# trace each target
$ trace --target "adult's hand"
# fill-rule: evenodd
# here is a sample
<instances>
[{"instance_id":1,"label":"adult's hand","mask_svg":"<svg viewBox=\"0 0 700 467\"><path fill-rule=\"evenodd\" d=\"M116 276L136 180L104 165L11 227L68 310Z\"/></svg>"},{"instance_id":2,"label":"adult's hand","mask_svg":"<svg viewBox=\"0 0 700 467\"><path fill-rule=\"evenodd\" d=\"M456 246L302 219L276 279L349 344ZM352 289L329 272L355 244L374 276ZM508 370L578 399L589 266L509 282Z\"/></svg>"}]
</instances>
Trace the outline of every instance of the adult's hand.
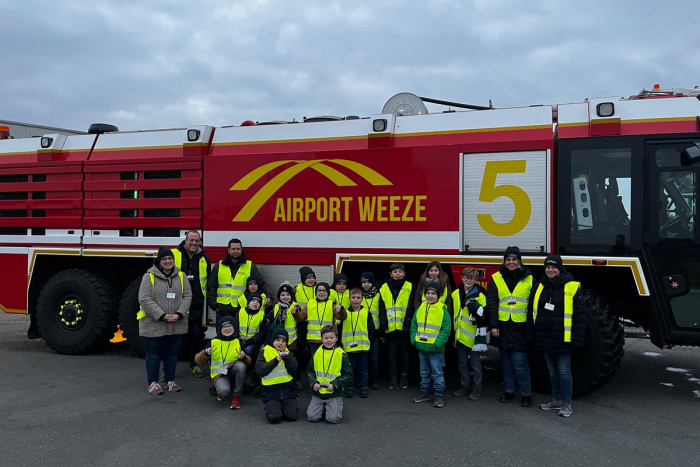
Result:
<instances>
[{"instance_id":1,"label":"adult's hand","mask_svg":"<svg viewBox=\"0 0 700 467\"><path fill-rule=\"evenodd\" d=\"M490 330L491 334L491 335L495 337L499 337L499 329L495 328Z\"/></svg>"}]
</instances>

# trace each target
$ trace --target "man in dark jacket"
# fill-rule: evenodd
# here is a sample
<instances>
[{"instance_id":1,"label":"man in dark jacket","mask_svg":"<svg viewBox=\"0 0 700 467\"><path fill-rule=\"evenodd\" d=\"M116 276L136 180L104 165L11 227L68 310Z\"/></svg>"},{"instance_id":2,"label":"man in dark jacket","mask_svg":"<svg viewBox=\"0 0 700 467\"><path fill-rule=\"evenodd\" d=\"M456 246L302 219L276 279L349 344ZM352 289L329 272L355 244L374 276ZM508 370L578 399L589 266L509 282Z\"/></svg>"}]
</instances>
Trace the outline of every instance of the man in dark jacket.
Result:
<instances>
[{"instance_id":1,"label":"man in dark jacket","mask_svg":"<svg viewBox=\"0 0 700 467\"><path fill-rule=\"evenodd\" d=\"M516 379L521 392L521 406L530 407L532 403L531 392L530 370L527 361L527 353L529 349L527 338L527 306L532 286L532 276L530 270L521 264L520 249L516 246L509 246L504 253L504 262L501 266L499 272L494 274L488 288L486 312L489 327L493 336L498 338L499 350L502 362L505 391L499 402L508 403L513 401Z\"/></svg>"},{"instance_id":2,"label":"man in dark jacket","mask_svg":"<svg viewBox=\"0 0 700 467\"><path fill-rule=\"evenodd\" d=\"M217 312L217 321L223 315L235 315L238 297L244 294L248 277L252 275L257 276L261 281L259 293L265 293L268 298L262 306L267 307L271 303L264 280L255 264L247 259L240 240L235 238L229 241L228 250L224 258L213 266L207 284L207 305Z\"/></svg>"},{"instance_id":3,"label":"man in dark jacket","mask_svg":"<svg viewBox=\"0 0 700 467\"><path fill-rule=\"evenodd\" d=\"M567 417L571 415L572 378L570 365L571 353L583 347L586 324L585 303L580 290L580 284L574 281L572 275L565 270L560 255L550 255L545 260L545 271L538 285L532 289L528 313L528 340L534 341L535 349L544 353L549 370L552 389L552 400L540 406L543 410L559 410L559 416Z\"/></svg>"},{"instance_id":4,"label":"man in dark jacket","mask_svg":"<svg viewBox=\"0 0 700 467\"><path fill-rule=\"evenodd\" d=\"M202 320L205 310L207 277L211 267L210 258L203 252L200 233L196 230L190 230L186 233L186 237L173 252L176 267L184 273L189 281L192 292L192 301L189 312L188 323L188 332L186 338L188 340L190 361L190 372L194 377L201 378L205 376L199 365L195 361L195 355L203 348L204 330L202 326Z\"/></svg>"}]
</instances>

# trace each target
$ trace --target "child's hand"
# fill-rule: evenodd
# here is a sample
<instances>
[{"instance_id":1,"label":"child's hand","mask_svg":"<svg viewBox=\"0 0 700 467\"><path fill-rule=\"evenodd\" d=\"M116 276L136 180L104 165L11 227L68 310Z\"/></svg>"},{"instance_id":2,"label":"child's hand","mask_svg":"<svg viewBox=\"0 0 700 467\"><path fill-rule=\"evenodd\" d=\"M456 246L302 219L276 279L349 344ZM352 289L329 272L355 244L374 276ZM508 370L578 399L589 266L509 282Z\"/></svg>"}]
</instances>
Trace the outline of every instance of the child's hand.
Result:
<instances>
[{"instance_id":1,"label":"child's hand","mask_svg":"<svg viewBox=\"0 0 700 467\"><path fill-rule=\"evenodd\" d=\"M244 351L240 351L239 354L239 358L240 360L244 360L246 356L246 355Z\"/></svg>"},{"instance_id":2,"label":"child's hand","mask_svg":"<svg viewBox=\"0 0 700 467\"><path fill-rule=\"evenodd\" d=\"M327 388L328 391L333 392L334 392L335 388L333 384L331 382Z\"/></svg>"},{"instance_id":3,"label":"child's hand","mask_svg":"<svg viewBox=\"0 0 700 467\"><path fill-rule=\"evenodd\" d=\"M316 382L312 388L315 391L319 391L320 387L320 383Z\"/></svg>"},{"instance_id":4,"label":"child's hand","mask_svg":"<svg viewBox=\"0 0 700 467\"><path fill-rule=\"evenodd\" d=\"M276 359L278 363L282 360L281 356L277 355L279 356L276 356Z\"/></svg>"}]
</instances>

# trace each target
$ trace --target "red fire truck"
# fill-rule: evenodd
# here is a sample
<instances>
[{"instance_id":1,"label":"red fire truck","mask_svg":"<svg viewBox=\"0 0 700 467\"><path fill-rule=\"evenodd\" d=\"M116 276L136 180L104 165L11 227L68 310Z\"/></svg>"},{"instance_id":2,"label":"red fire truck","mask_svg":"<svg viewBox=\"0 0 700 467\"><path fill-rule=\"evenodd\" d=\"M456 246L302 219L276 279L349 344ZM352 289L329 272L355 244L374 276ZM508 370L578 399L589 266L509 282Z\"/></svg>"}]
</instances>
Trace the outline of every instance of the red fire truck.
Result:
<instances>
[{"instance_id":1,"label":"red fire truck","mask_svg":"<svg viewBox=\"0 0 700 467\"><path fill-rule=\"evenodd\" d=\"M136 349L143 349L136 325L138 283L159 245L177 246L187 228L202 230L205 249L215 262L224 255L229 238L238 237L273 289L284 280L297 281L299 267L310 264L322 280L342 271L355 283L364 269L386 278L390 262L402 261L414 280L430 260L438 260L452 272L455 285L465 265L479 269L484 286L501 262L504 248L519 245L525 263L540 277L544 254L560 253L568 270L585 285L588 319L584 352L573 359L576 392L591 391L606 383L622 362L624 338L621 320L643 327L657 346L668 344L696 345L700 340L700 234L695 227L700 148L698 89L656 89L627 98L596 98L580 103L499 109L485 108L428 113L423 99L407 93L392 97L381 113L367 117L318 117L299 122L261 122L251 125L122 132L109 125L93 125L89 135L0 140L0 259L5 269L0 301L3 312L31 314L48 345L59 353L81 353L114 334L120 319L124 335Z\"/></svg>"}]
</instances>

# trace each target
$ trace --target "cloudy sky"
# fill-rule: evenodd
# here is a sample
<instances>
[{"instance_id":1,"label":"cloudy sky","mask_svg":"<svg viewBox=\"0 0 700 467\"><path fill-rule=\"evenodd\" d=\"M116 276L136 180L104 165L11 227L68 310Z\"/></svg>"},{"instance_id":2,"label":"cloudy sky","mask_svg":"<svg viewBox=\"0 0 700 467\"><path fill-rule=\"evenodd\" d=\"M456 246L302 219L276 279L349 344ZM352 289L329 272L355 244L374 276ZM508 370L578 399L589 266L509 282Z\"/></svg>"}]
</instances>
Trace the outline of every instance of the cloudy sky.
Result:
<instances>
[{"instance_id":1,"label":"cloudy sky","mask_svg":"<svg viewBox=\"0 0 700 467\"><path fill-rule=\"evenodd\" d=\"M700 32L695 1L650 2L646 0L434 0L412 1L377 0L315 1L250 0L208 1L3 0L0 4L0 41L3 45L0 78L3 95L0 105L0 119L85 130L91 122L114 123L123 130L180 127L193 124L238 125L244 120L288 120L319 115L368 115L380 112L388 97L403 91L446 100L487 105L490 98L496 107L573 102L596 96L629 96L658 82L664 87L692 87L700 84Z\"/></svg>"}]
</instances>

